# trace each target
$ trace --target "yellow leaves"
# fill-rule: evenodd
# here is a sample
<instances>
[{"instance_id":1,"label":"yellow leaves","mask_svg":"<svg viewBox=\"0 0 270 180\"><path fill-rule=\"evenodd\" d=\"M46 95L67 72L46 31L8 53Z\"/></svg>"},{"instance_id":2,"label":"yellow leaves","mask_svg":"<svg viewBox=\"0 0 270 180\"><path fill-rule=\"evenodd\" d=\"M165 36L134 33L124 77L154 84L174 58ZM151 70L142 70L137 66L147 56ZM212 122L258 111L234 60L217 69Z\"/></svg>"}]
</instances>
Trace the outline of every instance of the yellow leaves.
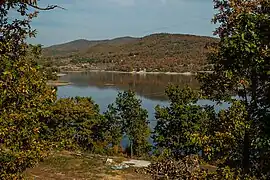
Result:
<instances>
[{"instance_id":1,"label":"yellow leaves","mask_svg":"<svg viewBox=\"0 0 270 180\"><path fill-rule=\"evenodd\" d=\"M33 58L27 56L28 47L24 40L29 34L28 21L18 20L16 23L11 21L3 22L0 28L4 37L0 44L1 61L0 68L3 72L0 77L0 88L4 89L4 91L0 91L0 104L1 108L0 119L0 140L1 146L0 151L1 157L6 158L3 162L1 158L0 178L1 179L15 179L25 168L32 167L43 156L43 152L47 149L47 142L41 140L37 133L40 133L40 128L42 128L42 121L48 113L48 108L56 97L56 95L44 82L44 77L42 77L42 73L37 70ZM10 3L12 11L20 11L22 16L17 19L25 19L28 13L26 9L17 1L8 0L4 1L2 0L0 3ZM1 6L2 13L4 19L9 16L7 6ZM20 3L27 3L31 5L37 5L37 0L21 0ZM35 13L30 16L34 17L36 13ZM7 30L7 28L12 29L12 34L11 30Z\"/></svg>"},{"instance_id":2,"label":"yellow leaves","mask_svg":"<svg viewBox=\"0 0 270 180\"><path fill-rule=\"evenodd\" d=\"M258 13L258 7L264 3L268 1L266 0L231 0L229 1L230 9L231 12L228 17L229 23L233 23L237 22L238 17L243 14L254 14Z\"/></svg>"},{"instance_id":3,"label":"yellow leaves","mask_svg":"<svg viewBox=\"0 0 270 180\"><path fill-rule=\"evenodd\" d=\"M219 51L218 47L214 46L208 46L208 48L209 52L215 54L219 52Z\"/></svg>"},{"instance_id":4,"label":"yellow leaves","mask_svg":"<svg viewBox=\"0 0 270 180\"><path fill-rule=\"evenodd\" d=\"M204 149L205 153L208 154L212 151L210 146L206 146Z\"/></svg>"},{"instance_id":5,"label":"yellow leaves","mask_svg":"<svg viewBox=\"0 0 270 180\"><path fill-rule=\"evenodd\" d=\"M33 129L34 133L39 133L39 131L40 127L36 128Z\"/></svg>"},{"instance_id":6,"label":"yellow leaves","mask_svg":"<svg viewBox=\"0 0 270 180\"><path fill-rule=\"evenodd\" d=\"M30 71L33 73L37 73L37 69L34 67L30 67Z\"/></svg>"}]
</instances>

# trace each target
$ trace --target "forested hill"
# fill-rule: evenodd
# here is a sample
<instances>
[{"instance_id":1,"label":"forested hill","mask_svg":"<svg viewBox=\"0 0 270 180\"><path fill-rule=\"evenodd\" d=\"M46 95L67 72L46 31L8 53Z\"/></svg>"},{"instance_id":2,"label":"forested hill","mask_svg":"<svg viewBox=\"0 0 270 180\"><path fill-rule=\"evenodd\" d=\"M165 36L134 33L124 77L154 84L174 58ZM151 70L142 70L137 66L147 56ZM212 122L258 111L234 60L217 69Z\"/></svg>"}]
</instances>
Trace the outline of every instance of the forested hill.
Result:
<instances>
[{"instance_id":1,"label":"forested hill","mask_svg":"<svg viewBox=\"0 0 270 180\"><path fill-rule=\"evenodd\" d=\"M43 53L47 60L50 59L51 63L64 68L78 68L83 64L83 68L92 69L94 68L99 69L111 70L130 71L136 71L145 69L148 71L169 71L173 72L194 71L200 70L203 65L205 65L206 53L205 45L218 40L211 37L188 35L159 33L161 34L153 34L140 38L128 37L124 37L108 40L91 41L82 39L73 41L66 43L44 48Z\"/></svg>"},{"instance_id":2,"label":"forested hill","mask_svg":"<svg viewBox=\"0 0 270 180\"><path fill-rule=\"evenodd\" d=\"M44 48L44 53L47 55L59 56L60 55L66 55L66 53L82 52L96 45L101 44L114 44L116 45L125 44L138 39L139 38L127 37L120 37L122 38L117 38L109 40L94 40L92 41L84 39L80 39L65 43L51 46L49 47Z\"/></svg>"}]
</instances>

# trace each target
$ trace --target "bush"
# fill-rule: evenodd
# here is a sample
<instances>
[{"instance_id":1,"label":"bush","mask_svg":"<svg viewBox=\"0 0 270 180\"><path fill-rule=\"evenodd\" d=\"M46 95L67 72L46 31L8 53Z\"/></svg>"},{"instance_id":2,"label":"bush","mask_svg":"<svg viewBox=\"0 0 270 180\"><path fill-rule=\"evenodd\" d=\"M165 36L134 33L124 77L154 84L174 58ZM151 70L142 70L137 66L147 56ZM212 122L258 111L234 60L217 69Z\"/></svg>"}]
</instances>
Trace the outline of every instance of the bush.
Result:
<instances>
[{"instance_id":1,"label":"bush","mask_svg":"<svg viewBox=\"0 0 270 180\"><path fill-rule=\"evenodd\" d=\"M156 152L164 155L173 156L176 158L193 154L198 154L202 149L201 145L192 142L191 135L196 132L202 133L208 130L204 128L204 123L211 119L214 113L213 108L209 107L202 107L196 104L199 98L199 94L187 87L182 89L177 86L170 86L166 89L166 93L169 98L170 102L169 107L163 107L157 106L156 109L155 116L157 120L157 124L154 133L153 138L156 145Z\"/></svg>"},{"instance_id":2,"label":"bush","mask_svg":"<svg viewBox=\"0 0 270 180\"><path fill-rule=\"evenodd\" d=\"M46 119L46 123L47 127L43 130L44 138L47 140L54 142L58 148L62 148L69 149L79 148L90 151L94 151L97 145L103 144L99 142L100 138L99 126L100 126L103 117L99 114L99 110L98 105L94 104L91 98L87 98L75 97L76 98L59 99L51 108L52 116Z\"/></svg>"}]
</instances>

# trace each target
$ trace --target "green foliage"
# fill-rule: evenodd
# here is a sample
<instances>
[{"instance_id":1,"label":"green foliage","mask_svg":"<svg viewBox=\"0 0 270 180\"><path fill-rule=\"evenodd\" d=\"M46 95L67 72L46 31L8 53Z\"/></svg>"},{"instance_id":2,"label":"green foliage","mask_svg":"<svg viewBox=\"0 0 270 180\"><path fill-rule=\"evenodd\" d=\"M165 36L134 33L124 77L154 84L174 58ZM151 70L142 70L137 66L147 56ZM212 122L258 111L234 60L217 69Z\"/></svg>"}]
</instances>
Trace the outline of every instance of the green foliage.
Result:
<instances>
[{"instance_id":1,"label":"green foliage","mask_svg":"<svg viewBox=\"0 0 270 180\"><path fill-rule=\"evenodd\" d=\"M231 23L223 23L218 30L221 40L214 48L215 48L208 57L211 63L215 64L214 74L209 74L204 76L200 79L202 83L202 89L210 96L219 100L224 99L228 93L233 92L244 100L247 105L247 109L251 117L250 118L257 117L255 116L261 117L267 113L262 114L261 110L269 108L268 94L269 90L269 75L268 71L270 66L269 61L269 48L268 50L269 40L267 32L270 24L269 15L267 11L263 11L262 9L270 5L268 1L259 1L250 2L231 0L232 3L228 4L228 1L221 2L216 6L226 8L231 14L220 10L220 16L215 21L221 22L225 19L232 18ZM248 96L250 97L250 101L246 101ZM261 4L262 8L256 8ZM239 3L243 6L240 6L236 3Z\"/></svg>"},{"instance_id":2,"label":"green foliage","mask_svg":"<svg viewBox=\"0 0 270 180\"><path fill-rule=\"evenodd\" d=\"M270 77L269 50L269 28L270 24L269 13L270 2L267 0L243 1L239 0L214 0L215 8L219 10L213 21L220 24L216 32L220 37L220 41L210 46L209 60L208 64L213 64L214 73L210 74L200 74L198 78L202 85L203 95L212 100L232 102L230 109L220 111L217 115L211 111L205 120L198 118L201 122L198 129L190 129L186 125L178 134L183 138L173 139L176 125L172 123L188 110L182 108L182 114L173 115L177 108L173 108L174 103L171 103L170 107L164 108L157 108L158 115L161 116L162 121L158 119L158 125L156 129L163 133L162 136L158 135L156 139L163 143L168 143L163 147L173 147L179 139L184 140L180 143L192 141L186 145L193 144L202 148L203 154L208 155L211 163L215 162L218 166L217 171L212 173L200 172L195 176L199 179L269 179L269 166L270 162L269 155L270 150L269 126L269 113L270 103L269 99L270 85L269 81ZM181 101L182 97L189 99L187 95L175 96L176 92L171 94L175 102L183 103L184 107L190 107L190 101ZM231 97L235 95L240 98L238 102ZM191 92L187 92L191 99L193 100Z\"/></svg>"},{"instance_id":3,"label":"green foliage","mask_svg":"<svg viewBox=\"0 0 270 180\"><path fill-rule=\"evenodd\" d=\"M150 146L147 140L149 139L150 131L148 125L147 115L147 111L141 107L141 100L137 99L134 92L130 91L126 91L118 94L115 104L109 105L108 110L105 114L105 117L109 123L110 129L108 129L108 135L112 141L110 142L114 145L119 142L122 136L123 135L127 136L130 142L131 150L131 157L133 154L133 150L135 156L141 156L149 152Z\"/></svg>"},{"instance_id":4,"label":"green foliage","mask_svg":"<svg viewBox=\"0 0 270 180\"><path fill-rule=\"evenodd\" d=\"M211 117L210 115L214 113L212 108L208 107L202 107L196 104L198 100L199 94L187 87L181 89L177 86L170 86L166 89L166 93L169 98L170 102L170 107L163 107L157 106L155 115L157 122L153 138L156 145L157 149L162 151L163 154L170 153L167 155L177 157L185 156L190 154L197 153L202 150L201 145L194 145L190 135L199 131L200 134L208 130L202 128L205 122Z\"/></svg>"},{"instance_id":5,"label":"green foliage","mask_svg":"<svg viewBox=\"0 0 270 180\"><path fill-rule=\"evenodd\" d=\"M221 23L215 32L220 38L220 42L211 47L211 52L208 59L210 64L214 64L214 74L205 74L199 77L205 95L214 100L223 100L233 102L231 95L236 95L241 99L241 103L233 103L233 107L228 111L221 112L216 125L212 125L214 132L210 137L210 144L212 151L219 151L222 160L225 157L226 161L221 164L225 166L228 160L234 163L228 167L236 167L241 173L254 175L257 177L264 177L269 178L268 168L270 163L269 154L270 150L269 141L269 132L266 131L269 129L269 113L270 103L269 99L270 85L269 81L270 77L269 71L270 69L269 32L270 21L269 16L269 10L270 4L268 0L243 1L237 0L225 0L227 1L214 0L215 8L219 10L214 19L214 23ZM218 146L212 146L213 139Z\"/></svg>"},{"instance_id":6,"label":"green foliage","mask_svg":"<svg viewBox=\"0 0 270 180\"><path fill-rule=\"evenodd\" d=\"M108 112L107 110L104 114L105 120L102 126L103 128L102 130L104 134L104 136L108 144L111 144L112 147L115 148L117 147L116 151L118 151L114 153L118 153L120 151L118 150L120 147L120 143L122 139L123 135L122 127L123 123L117 116L117 110L114 106L113 104L112 104L108 106Z\"/></svg>"},{"instance_id":7,"label":"green foliage","mask_svg":"<svg viewBox=\"0 0 270 180\"><path fill-rule=\"evenodd\" d=\"M27 54L26 55L28 60L30 60L35 64L36 64L39 69L39 70L43 72L43 76L48 80L57 80L57 72L59 72L59 69L55 67L54 68L51 64L47 64L45 59L41 56L42 47L41 45L37 45L35 46L30 44L28 48Z\"/></svg>"},{"instance_id":8,"label":"green foliage","mask_svg":"<svg viewBox=\"0 0 270 180\"><path fill-rule=\"evenodd\" d=\"M255 180L259 179L253 176L250 176L240 171L242 170L232 168L228 166L225 167L217 169L216 173L212 173L210 176L211 179L217 180L221 179L232 180ZM209 174L208 177L209 179Z\"/></svg>"},{"instance_id":9,"label":"green foliage","mask_svg":"<svg viewBox=\"0 0 270 180\"><path fill-rule=\"evenodd\" d=\"M20 178L23 171L27 168L32 167L41 159L45 156L50 148L50 144L41 138L40 130L44 127L42 120L50 115L48 108L56 99L56 95L55 90L46 85L46 79L38 68L36 63L32 58L28 57L29 49L33 50L33 57L39 57L38 52L34 51L34 47L30 47L25 43L25 38L34 35L34 31L31 30L29 25L30 21L36 14L30 14L27 10L26 4L15 1L6 1L4 5L0 4L0 39L1 37L0 46L0 110L1 108L0 118L0 179L13 179ZM9 18L9 9L17 10L22 20L14 20Z\"/></svg>"},{"instance_id":10,"label":"green foliage","mask_svg":"<svg viewBox=\"0 0 270 180\"><path fill-rule=\"evenodd\" d=\"M99 140L99 135L100 133L98 128L101 123L102 119L101 115L99 113L99 109L97 105L93 102L91 98L86 98L77 97L73 98L62 99L58 100L51 108L52 115L45 120L47 127L43 130L44 138L47 140L54 142L57 147L60 148L70 149L79 148L89 151L94 151Z\"/></svg>"},{"instance_id":11,"label":"green foliage","mask_svg":"<svg viewBox=\"0 0 270 180\"><path fill-rule=\"evenodd\" d=\"M58 69L56 68L44 68L43 70L46 78L49 80L57 80L58 79L57 75Z\"/></svg>"},{"instance_id":12,"label":"green foliage","mask_svg":"<svg viewBox=\"0 0 270 180\"><path fill-rule=\"evenodd\" d=\"M80 57L82 58L77 57L75 58L73 58L70 62L75 64L80 63L93 63L97 62L97 60L92 58L86 58Z\"/></svg>"},{"instance_id":13,"label":"green foliage","mask_svg":"<svg viewBox=\"0 0 270 180\"><path fill-rule=\"evenodd\" d=\"M230 108L225 110L221 110L216 118L211 120L204 124L205 128L208 129L208 133L203 133L197 132L192 135L193 141L203 146L204 152L212 162L216 162L221 166L228 166L240 169L242 161L241 156L244 139L244 135L246 130L251 131L250 127L245 121L247 115L245 107L240 101L235 101Z\"/></svg>"},{"instance_id":14,"label":"green foliage","mask_svg":"<svg viewBox=\"0 0 270 180\"><path fill-rule=\"evenodd\" d=\"M241 171L237 169L231 168L228 166L220 168L217 168L216 171L211 171L205 167L203 167L198 164L199 160L197 156L187 156L183 158L178 160L177 160L170 158L164 159L157 162L152 163L150 166L145 169L145 172L151 174L152 178L158 180L168 179L177 180L181 179L204 180L253 180L257 179L256 177L252 176L244 175Z\"/></svg>"}]
</instances>

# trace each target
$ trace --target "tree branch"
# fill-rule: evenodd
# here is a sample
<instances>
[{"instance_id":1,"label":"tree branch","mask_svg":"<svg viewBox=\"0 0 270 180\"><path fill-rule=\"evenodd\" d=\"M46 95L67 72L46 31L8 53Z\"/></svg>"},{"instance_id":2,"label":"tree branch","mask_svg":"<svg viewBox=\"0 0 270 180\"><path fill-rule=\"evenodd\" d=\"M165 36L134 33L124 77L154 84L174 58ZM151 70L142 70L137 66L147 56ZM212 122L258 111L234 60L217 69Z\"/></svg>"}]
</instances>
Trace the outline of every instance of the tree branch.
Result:
<instances>
[{"instance_id":1,"label":"tree branch","mask_svg":"<svg viewBox=\"0 0 270 180\"><path fill-rule=\"evenodd\" d=\"M48 5L47 7L43 8L32 4L26 3L28 5L31 7L32 7L39 10L51 10L56 8L60 8L61 9L66 10L66 9L57 5Z\"/></svg>"}]
</instances>

